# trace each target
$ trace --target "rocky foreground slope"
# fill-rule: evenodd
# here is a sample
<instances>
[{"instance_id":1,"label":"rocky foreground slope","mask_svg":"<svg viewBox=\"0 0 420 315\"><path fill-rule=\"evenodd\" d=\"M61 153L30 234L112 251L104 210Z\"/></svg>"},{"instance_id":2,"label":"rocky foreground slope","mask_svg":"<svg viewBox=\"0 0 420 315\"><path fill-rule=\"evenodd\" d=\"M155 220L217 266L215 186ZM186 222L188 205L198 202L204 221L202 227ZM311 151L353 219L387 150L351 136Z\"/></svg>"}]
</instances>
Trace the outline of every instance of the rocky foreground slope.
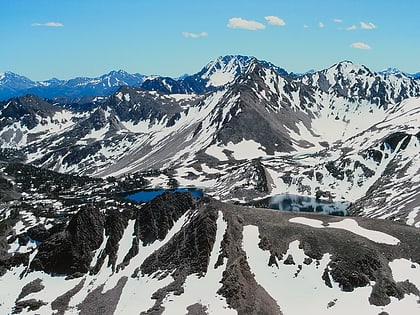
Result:
<instances>
[{"instance_id":1,"label":"rocky foreground slope","mask_svg":"<svg viewBox=\"0 0 420 315\"><path fill-rule=\"evenodd\" d=\"M307 313L326 314L402 314L416 314L420 308L420 229L386 220L342 217L287 212L230 205L208 198L196 200L186 193L166 193L143 205L109 198L74 201L60 205L52 204L49 211L39 212L46 206L29 199L24 209L24 202L2 213L0 247L0 284L3 289L0 298L0 313L5 314L16 313L35 314L301 314Z\"/></svg>"}]
</instances>

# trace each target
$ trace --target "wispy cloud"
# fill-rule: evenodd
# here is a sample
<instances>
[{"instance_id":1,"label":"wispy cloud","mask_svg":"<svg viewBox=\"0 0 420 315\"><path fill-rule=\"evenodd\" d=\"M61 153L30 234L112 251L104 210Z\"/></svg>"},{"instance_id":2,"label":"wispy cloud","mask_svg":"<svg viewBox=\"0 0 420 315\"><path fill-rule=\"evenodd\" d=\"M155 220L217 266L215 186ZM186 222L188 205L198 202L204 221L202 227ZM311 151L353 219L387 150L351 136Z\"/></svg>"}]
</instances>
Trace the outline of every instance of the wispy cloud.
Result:
<instances>
[{"instance_id":1,"label":"wispy cloud","mask_svg":"<svg viewBox=\"0 0 420 315\"><path fill-rule=\"evenodd\" d=\"M344 21L341 19L337 19L337 18L333 20L335 23L341 23Z\"/></svg>"},{"instance_id":2,"label":"wispy cloud","mask_svg":"<svg viewBox=\"0 0 420 315\"><path fill-rule=\"evenodd\" d=\"M286 24L284 20L276 16L264 16L265 20L267 21L269 25L276 26L285 26Z\"/></svg>"},{"instance_id":3,"label":"wispy cloud","mask_svg":"<svg viewBox=\"0 0 420 315\"><path fill-rule=\"evenodd\" d=\"M196 34L198 33L182 32L182 35L186 38L195 38L204 37L208 36L208 33L207 32L203 32Z\"/></svg>"},{"instance_id":4,"label":"wispy cloud","mask_svg":"<svg viewBox=\"0 0 420 315\"><path fill-rule=\"evenodd\" d=\"M357 28L357 26L356 25L352 25L352 26L346 28L346 30L350 31L358 29Z\"/></svg>"},{"instance_id":5,"label":"wispy cloud","mask_svg":"<svg viewBox=\"0 0 420 315\"><path fill-rule=\"evenodd\" d=\"M370 50L371 48L368 44L361 42L356 42L354 43L353 43L349 46L352 48L364 50Z\"/></svg>"},{"instance_id":6,"label":"wispy cloud","mask_svg":"<svg viewBox=\"0 0 420 315\"><path fill-rule=\"evenodd\" d=\"M228 22L227 27L235 29L239 29L254 30L262 30L266 28L267 27L263 24L259 22L250 20L246 20L242 18L234 17L236 18L230 18Z\"/></svg>"},{"instance_id":7,"label":"wispy cloud","mask_svg":"<svg viewBox=\"0 0 420 315\"><path fill-rule=\"evenodd\" d=\"M45 23L32 23L31 26L38 27L42 27L40 26L47 27L64 27L64 24L63 24L59 22L47 22Z\"/></svg>"},{"instance_id":8,"label":"wispy cloud","mask_svg":"<svg viewBox=\"0 0 420 315\"><path fill-rule=\"evenodd\" d=\"M319 26L320 28L324 28L325 26L326 25L322 22L319 22Z\"/></svg>"},{"instance_id":9,"label":"wispy cloud","mask_svg":"<svg viewBox=\"0 0 420 315\"><path fill-rule=\"evenodd\" d=\"M306 29L308 29L310 27L306 24L305 24L302 26Z\"/></svg>"},{"instance_id":10,"label":"wispy cloud","mask_svg":"<svg viewBox=\"0 0 420 315\"><path fill-rule=\"evenodd\" d=\"M369 23L361 22L360 23L360 27L363 29L369 30L374 29L378 28L377 27L374 23L370 22Z\"/></svg>"}]
</instances>

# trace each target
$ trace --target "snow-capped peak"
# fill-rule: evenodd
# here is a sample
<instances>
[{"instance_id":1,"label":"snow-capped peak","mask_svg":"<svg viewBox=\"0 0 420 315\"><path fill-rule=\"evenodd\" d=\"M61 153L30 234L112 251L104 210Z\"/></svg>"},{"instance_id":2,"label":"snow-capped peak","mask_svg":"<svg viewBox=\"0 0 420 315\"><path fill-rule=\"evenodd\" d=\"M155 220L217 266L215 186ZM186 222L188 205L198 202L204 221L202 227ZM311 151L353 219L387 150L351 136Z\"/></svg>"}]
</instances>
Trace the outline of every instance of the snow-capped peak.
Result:
<instances>
[{"instance_id":1,"label":"snow-capped peak","mask_svg":"<svg viewBox=\"0 0 420 315\"><path fill-rule=\"evenodd\" d=\"M342 75L347 76L350 74L358 75L358 76L362 75L366 75L370 76L374 75L372 71L363 65L355 63L351 61L345 60L334 65L328 69L327 68L327 72L334 72L344 74Z\"/></svg>"},{"instance_id":2,"label":"snow-capped peak","mask_svg":"<svg viewBox=\"0 0 420 315\"><path fill-rule=\"evenodd\" d=\"M213 86L218 87L224 85L229 82L232 82L236 76L240 74L249 64L251 60L255 60L255 57L251 57L239 56L228 55L228 56L219 57L214 61L210 62L207 66L203 68L201 78L208 80L207 86Z\"/></svg>"}]
</instances>

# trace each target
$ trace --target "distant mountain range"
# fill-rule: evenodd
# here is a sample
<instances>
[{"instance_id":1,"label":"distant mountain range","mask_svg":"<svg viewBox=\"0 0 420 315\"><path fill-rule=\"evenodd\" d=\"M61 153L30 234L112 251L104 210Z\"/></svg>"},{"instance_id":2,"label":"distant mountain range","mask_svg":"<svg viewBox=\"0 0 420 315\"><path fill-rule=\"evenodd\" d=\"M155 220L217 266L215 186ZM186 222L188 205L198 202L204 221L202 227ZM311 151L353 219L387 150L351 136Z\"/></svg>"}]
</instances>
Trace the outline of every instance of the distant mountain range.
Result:
<instances>
[{"instance_id":1,"label":"distant mountain range","mask_svg":"<svg viewBox=\"0 0 420 315\"><path fill-rule=\"evenodd\" d=\"M57 99L62 102L73 103L81 103L88 102L98 96L109 96L122 86L140 87L147 90L173 94L202 93L216 90L227 83L233 81L253 60L285 77L297 77L316 72L312 70L305 73L289 73L284 69L264 60L259 60L252 56L229 55L220 57L206 65L198 72L191 75L187 74L177 78L158 76L150 76L138 73L130 74L122 70L113 71L96 78L79 77L68 80L60 80L55 78L44 81L33 81L23 76L10 72L0 73L0 100L6 100L13 97L23 96L27 94L34 94L43 98ZM396 75L420 79L420 73L410 74L402 72L394 68L390 68L377 73L381 75Z\"/></svg>"},{"instance_id":2,"label":"distant mountain range","mask_svg":"<svg viewBox=\"0 0 420 315\"><path fill-rule=\"evenodd\" d=\"M113 71L96 78L92 78L80 77L68 80L60 80L55 78L45 81L33 81L25 77L10 72L6 72L0 76L0 99L4 100L12 97L23 96L27 94L34 94L44 98L65 98L70 100L90 96L107 96L113 94L120 86L135 86L140 87L147 76L139 74L130 74L124 71L120 70L118 71Z\"/></svg>"}]
</instances>

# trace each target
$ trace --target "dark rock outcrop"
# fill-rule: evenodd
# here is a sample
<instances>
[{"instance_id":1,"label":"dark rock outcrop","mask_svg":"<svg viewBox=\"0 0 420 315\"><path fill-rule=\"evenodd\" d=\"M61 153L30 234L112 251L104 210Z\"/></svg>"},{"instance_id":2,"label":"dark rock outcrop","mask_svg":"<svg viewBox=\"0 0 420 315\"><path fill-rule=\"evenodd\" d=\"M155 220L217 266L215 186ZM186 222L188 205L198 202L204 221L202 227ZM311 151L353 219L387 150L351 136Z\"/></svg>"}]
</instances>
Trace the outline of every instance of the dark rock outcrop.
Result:
<instances>
[{"instance_id":1,"label":"dark rock outcrop","mask_svg":"<svg viewBox=\"0 0 420 315\"><path fill-rule=\"evenodd\" d=\"M128 212L121 212L115 209L108 212L106 216L105 225L105 234L108 238L107 243L104 250L101 255L100 255L96 264L92 271L95 275L99 271L105 260L107 256L109 257L108 262L108 266L111 266L113 271L114 271L116 267L117 255L120 241L128 224L129 214Z\"/></svg>"},{"instance_id":2,"label":"dark rock outcrop","mask_svg":"<svg viewBox=\"0 0 420 315\"><path fill-rule=\"evenodd\" d=\"M13 310L12 314L19 314L23 312L26 309L30 311L35 311L37 310L41 307L47 304L47 303L41 300L31 299L30 300L20 301L16 302L15 306Z\"/></svg>"},{"instance_id":3,"label":"dark rock outcrop","mask_svg":"<svg viewBox=\"0 0 420 315\"><path fill-rule=\"evenodd\" d=\"M92 259L92 252L99 247L103 240L103 232L105 221L104 215L97 208L87 208L76 213L69 223L64 233L58 233L54 235L38 247L38 252L31 264L30 268L36 270L42 270L46 272L60 274L72 274L78 272L85 273L89 271L89 266Z\"/></svg>"},{"instance_id":4,"label":"dark rock outcrop","mask_svg":"<svg viewBox=\"0 0 420 315\"><path fill-rule=\"evenodd\" d=\"M182 228L182 232L178 233L166 244L146 259L141 267L141 273L149 275L159 270L171 273L175 271L174 276L185 276L191 274L198 274L202 275L206 273L208 267L210 256L215 240L217 227L216 223L218 216L216 209L210 207L200 211L198 215L194 216L188 224Z\"/></svg>"},{"instance_id":5,"label":"dark rock outcrop","mask_svg":"<svg viewBox=\"0 0 420 315\"><path fill-rule=\"evenodd\" d=\"M17 299L18 300L22 299L28 295L32 293L38 292L43 290L46 287L42 284L42 280L38 278L34 280L27 284L23 287L21 292Z\"/></svg>"},{"instance_id":6,"label":"dark rock outcrop","mask_svg":"<svg viewBox=\"0 0 420 315\"><path fill-rule=\"evenodd\" d=\"M143 245L150 244L157 240L163 240L168 232L172 227L175 221L182 216L185 212L193 207L194 201L192 197L189 193L173 193L167 192L162 194L143 206L137 213L135 227L136 234L143 243Z\"/></svg>"}]
</instances>

